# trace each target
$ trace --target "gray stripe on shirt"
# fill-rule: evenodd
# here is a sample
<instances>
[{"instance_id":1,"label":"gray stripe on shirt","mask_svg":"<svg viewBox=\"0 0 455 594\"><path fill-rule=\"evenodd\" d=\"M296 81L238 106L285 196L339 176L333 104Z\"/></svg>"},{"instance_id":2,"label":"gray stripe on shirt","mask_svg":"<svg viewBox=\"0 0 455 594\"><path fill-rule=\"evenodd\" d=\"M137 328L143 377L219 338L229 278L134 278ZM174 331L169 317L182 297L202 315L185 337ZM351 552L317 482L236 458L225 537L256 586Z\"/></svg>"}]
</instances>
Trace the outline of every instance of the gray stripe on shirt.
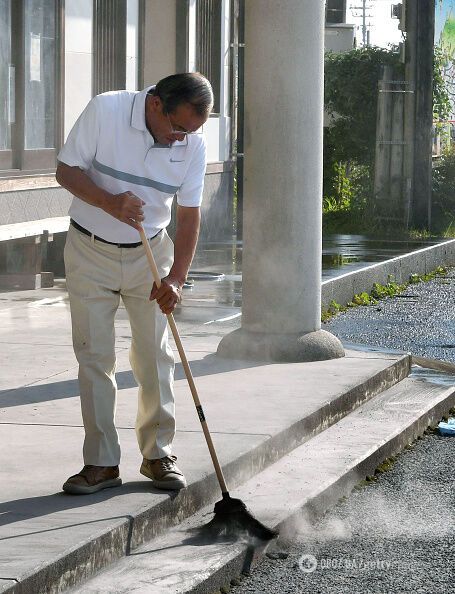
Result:
<instances>
[{"instance_id":1,"label":"gray stripe on shirt","mask_svg":"<svg viewBox=\"0 0 455 594\"><path fill-rule=\"evenodd\" d=\"M92 164L97 171L110 176L133 184L147 187L151 187L165 193L172 194L176 193L180 186L173 186L151 179L134 175L129 173L117 170L100 163L95 158Z\"/></svg>"}]
</instances>

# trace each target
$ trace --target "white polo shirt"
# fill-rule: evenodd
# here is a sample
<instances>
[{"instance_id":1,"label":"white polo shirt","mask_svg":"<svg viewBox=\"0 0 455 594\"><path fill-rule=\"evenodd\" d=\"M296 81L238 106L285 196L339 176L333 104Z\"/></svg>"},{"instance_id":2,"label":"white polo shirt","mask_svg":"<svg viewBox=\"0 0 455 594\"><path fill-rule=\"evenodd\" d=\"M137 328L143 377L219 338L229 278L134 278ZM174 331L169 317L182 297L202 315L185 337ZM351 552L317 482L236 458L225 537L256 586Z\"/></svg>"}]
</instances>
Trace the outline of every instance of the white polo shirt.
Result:
<instances>
[{"instance_id":1,"label":"white polo shirt","mask_svg":"<svg viewBox=\"0 0 455 594\"><path fill-rule=\"evenodd\" d=\"M177 203L182 206L197 207L201 205L206 163L206 148L203 134L188 135L183 141L177 141L170 145L157 144L146 127L145 116L145 101L147 93L152 87L139 92L118 91L101 94L91 100L75 124L58 156L58 160L70 166L78 166L99 186L113 194L131 191L145 202L143 227L147 236L152 237L170 223L173 198L177 193ZM134 243L141 240L134 228L118 220L99 208L90 205L74 196L69 212L70 216L84 228L106 240L116 243Z\"/></svg>"}]
</instances>

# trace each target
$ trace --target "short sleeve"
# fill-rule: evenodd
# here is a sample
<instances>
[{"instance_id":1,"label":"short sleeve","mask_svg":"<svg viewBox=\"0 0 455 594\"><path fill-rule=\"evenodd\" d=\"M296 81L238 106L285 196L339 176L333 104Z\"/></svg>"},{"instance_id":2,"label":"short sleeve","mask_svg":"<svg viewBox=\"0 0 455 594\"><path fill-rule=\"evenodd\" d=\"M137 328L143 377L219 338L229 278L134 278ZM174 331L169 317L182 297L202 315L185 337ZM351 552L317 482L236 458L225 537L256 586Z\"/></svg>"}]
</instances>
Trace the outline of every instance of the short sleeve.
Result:
<instances>
[{"instance_id":1,"label":"short sleeve","mask_svg":"<svg viewBox=\"0 0 455 594\"><path fill-rule=\"evenodd\" d=\"M58 160L70 166L77 166L84 170L89 169L96 154L99 131L99 118L96 97L93 97L90 101L72 128L64 145L57 156Z\"/></svg>"},{"instance_id":2,"label":"short sleeve","mask_svg":"<svg viewBox=\"0 0 455 594\"><path fill-rule=\"evenodd\" d=\"M177 202L179 206L198 207L202 204L202 197L206 167L206 145L203 136L199 145L195 151L188 168L186 176L177 193Z\"/></svg>"}]
</instances>

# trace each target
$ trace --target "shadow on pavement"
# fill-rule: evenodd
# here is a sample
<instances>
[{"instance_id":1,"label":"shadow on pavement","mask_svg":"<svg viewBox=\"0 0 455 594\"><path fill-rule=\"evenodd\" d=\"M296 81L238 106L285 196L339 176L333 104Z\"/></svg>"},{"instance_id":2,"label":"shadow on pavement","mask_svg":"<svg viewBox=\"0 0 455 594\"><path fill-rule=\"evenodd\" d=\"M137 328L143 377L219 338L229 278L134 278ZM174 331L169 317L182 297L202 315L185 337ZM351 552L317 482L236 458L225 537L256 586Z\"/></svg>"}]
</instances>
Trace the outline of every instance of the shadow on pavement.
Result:
<instances>
[{"instance_id":1,"label":"shadow on pavement","mask_svg":"<svg viewBox=\"0 0 455 594\"><path fill-rule=\"evenodd\" d=\"M116 497L134 493L144 493L159 494L165 499L175 499L179 493L160 490L153 487L149 481L135 481L127 483L115 488L108 489L89 495L71 495L61 492L51 494L8 501L0 503L0 526L3 526L64 511L68 511L90 505L98 504ZM92 520L78 522L74 524L64 524L47 529L33 531L28 533L14 534L10 536L0 537L0 541L10 540L33 534L37 534L70 528L77 525L88 524L94 524L108 520L127 519L134 521L133 517L127 514L113 517L102 517Z\"/></svg>"},{"instance_id":2,"label":"shadow on pavement","mask_svg":"<svg viewBox=\"0 0 455 594\"><path fill-rule=\"evenodd\" d=\"M79 396L79 387L77 379L60 381L43 384L26 386L9 390L0 391L0 408L7 408L27 404L31 404ZM195 377L199 377L265 365L268 363L262 362L233 360L223 359L214 354L209 354L202 359L190 362L192 372ZM137 387L132 371L117 372L116 377L119 390ZM186 378L181 363L177 363L175 370L175 380L181 380Z\"/></svg>"}]
</instances>

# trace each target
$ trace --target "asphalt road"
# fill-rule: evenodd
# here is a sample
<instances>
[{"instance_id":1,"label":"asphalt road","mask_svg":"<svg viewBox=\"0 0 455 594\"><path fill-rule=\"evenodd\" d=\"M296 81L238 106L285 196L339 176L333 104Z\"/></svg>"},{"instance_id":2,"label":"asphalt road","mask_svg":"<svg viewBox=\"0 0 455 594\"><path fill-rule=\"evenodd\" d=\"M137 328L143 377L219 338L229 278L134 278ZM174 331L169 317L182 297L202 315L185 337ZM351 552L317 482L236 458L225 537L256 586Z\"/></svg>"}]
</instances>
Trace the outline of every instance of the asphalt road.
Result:
<instances>
[{"instance_id":1,"label":"asphalt road","mask_svg":"<svg viewBox=\"0 0 455 594\"><path fill-rule=\"evenodd\" d=\"M294 543L284 543L280 555L265 559L240 585L231 587L232 594L298 593L345 594L426 593L430 594L455 592L455 471L455 438L429 434L402 453L390 470L380 475L376 481L352 493L349 498L335 507L314 525L302 524L299 536ZM410 286L402 296L384 300L373 306L355 308L334 318L323 326L344 341L367 344L388 349L396 349L455 363L455 269L445 277Z\"/></svg>"}]
</instances>

